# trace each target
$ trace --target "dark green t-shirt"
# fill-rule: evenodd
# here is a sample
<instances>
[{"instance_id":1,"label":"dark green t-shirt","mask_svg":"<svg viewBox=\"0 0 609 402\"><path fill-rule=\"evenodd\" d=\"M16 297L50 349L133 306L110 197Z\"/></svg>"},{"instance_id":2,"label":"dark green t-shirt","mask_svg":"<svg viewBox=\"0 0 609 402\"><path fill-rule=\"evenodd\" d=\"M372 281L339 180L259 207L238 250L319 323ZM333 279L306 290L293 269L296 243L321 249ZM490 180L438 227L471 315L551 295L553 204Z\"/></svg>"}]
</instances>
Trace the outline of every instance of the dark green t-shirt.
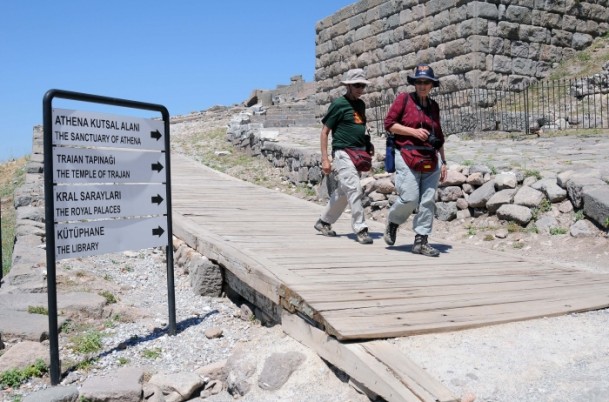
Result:
<instances>
[{"instance_id":1,"label":"dark green t-shirt","mask_svg":"<svg viewBox=\"0 0 609 402\"><path fill-rule=\"evenodd\" d=\"M344 96L334 100L329 107L328 111L321 122L332 130L332 149L341 149L351 147L366 147L366 141L365 135L366 131L366 127L365 104L363 100L359 99L351 101Z\"/></svg>"}]
</instances>

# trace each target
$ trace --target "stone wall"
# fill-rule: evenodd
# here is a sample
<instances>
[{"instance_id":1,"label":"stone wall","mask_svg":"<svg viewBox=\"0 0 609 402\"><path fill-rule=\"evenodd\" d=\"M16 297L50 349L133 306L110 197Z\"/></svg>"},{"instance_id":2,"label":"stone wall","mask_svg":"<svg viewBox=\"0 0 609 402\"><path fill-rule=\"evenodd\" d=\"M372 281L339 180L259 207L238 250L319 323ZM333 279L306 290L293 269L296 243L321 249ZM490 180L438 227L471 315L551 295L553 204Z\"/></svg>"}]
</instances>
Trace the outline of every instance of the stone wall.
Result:
<instances>
[{"instance_id":1,"label":"stone wall","mask_svg":"<svg viewBox=\"0 0 609 402\"><path fill-rule=\"evenodd\" d=\"M441 92L451 92L473 88L498 88L522 84L545 77L560 61L587 47L597 37L609 31L609 0L496 0L476 1L454 0L361 0L318 22L316 29L316 61L315 80L318 86L317 114L322 115L330 101L344 92L339 83L342 73L351 68L364 68L371 82L364 99L369 101L409 89L406 77L418 63L429 63L442 80Z\"/></svg>"},{"instance_id":2,"label":"stone wall","mask_svg":"<svg viewBox=\"0 0 609 402\"><path fill-rule=\"evenodd\" d=\"M251 106L257 104L266 107L275 105L279 105L285 102L291 102L309 98L311 95L315 94L317 86L315 82L305 82L301 75L291 76L289 85L279 85L274 89L269 90L259 89L255 89L250 96L248 100L244 101L246 106Z\"/></svg>"}]
</instances>

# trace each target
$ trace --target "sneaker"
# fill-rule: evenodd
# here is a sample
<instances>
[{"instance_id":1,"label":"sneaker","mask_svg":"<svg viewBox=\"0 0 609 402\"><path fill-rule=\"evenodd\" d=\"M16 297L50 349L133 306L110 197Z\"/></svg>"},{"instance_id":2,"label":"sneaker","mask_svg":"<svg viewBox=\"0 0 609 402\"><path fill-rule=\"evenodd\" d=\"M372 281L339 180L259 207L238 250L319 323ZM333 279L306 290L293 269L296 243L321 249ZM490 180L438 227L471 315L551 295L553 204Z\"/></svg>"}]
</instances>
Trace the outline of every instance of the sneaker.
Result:
<instances>
[{"instance_id":1,"label":"sneaker","mask_svg":"<svg viewBox=\"0 0 609 402\"><path fill-rule=\"evenodd\" d=\"M332 229L330 224L321 220L322 219L318 219L314 226L315 229L325 236L333 237L336 236L336 232Z\"/></svg>"},{"instance_id":2,"label":"sneaker","mask_svg":"<svg viewBox=\"0 0 609 402\"><path fill-rule=\"evenodd\" d=\"M415 237L415 241L412 249L412 253L419 254L426 256L433 257L438 257L440 253L439 251L428 244L428 236L420 235L417 234Z\"/></svg>"},{"instance_id":3,"label":"sneaker","mask_svg":"<svg viewBox=\"0 0 609 402\"><path fill-rule=\"evenodd\" d=\"M356 236L356 240L361 244L371 244L373 243L373 239L369 236L368 231L368 229L362 229Z\"/></svg>"},{"instance_id":4,"label":"sneaker","mask_svg":"<svg viewBox=\"0 0 609 402\"><path fill-rule=\"evenodd\" d=\"M394 223L388 222L386 226L384 235L384 239L387 245L391 246L395 244L396 238L397 230L399 227L399 225Z\"/></svg>"}]
</instances>

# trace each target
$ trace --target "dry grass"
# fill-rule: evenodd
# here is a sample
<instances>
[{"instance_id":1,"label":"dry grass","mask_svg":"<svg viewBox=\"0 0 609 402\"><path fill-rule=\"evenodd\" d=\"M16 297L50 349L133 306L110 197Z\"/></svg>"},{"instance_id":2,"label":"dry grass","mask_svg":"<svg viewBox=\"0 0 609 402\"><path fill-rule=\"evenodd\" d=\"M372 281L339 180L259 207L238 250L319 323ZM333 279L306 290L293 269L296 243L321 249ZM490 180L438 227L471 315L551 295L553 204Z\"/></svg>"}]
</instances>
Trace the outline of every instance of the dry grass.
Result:
<instances>
[{"instance_id":1,"label":"dry grass","mask_svg":"<svg viewBox=\"0 0 609 402\"><path fill-rule=\"evenodd\" d=\"M13 244L15 225L14 192L15 189L23 184L25 177L25 168L27 161L26 157L21 158L0 164L0 189L1 211L2 254L2 267L3 277L9 270L11 265Z\"/></svg>"},{"instance_id":2,"label":"dry grass","mask_svg":"<svg viewBox=\"0 0 609 402\"><path fill-rule=\"evenodd\" d=\"M548 79L571 79L594 75L602 71L602 67L609 59L609 33L597 38L596 38L588 48L575 54L570 58L564 60L553 70Z\"/></svg>"},{"instance_id":3,"label":"dry grass","mask_svg":"<svg viewBox=\"0 0 609 402\"><path fill-rule=\"evenodd\" d=\"M213 169L227 174L231 176L257 185L312 201L318 201L314 189L303 185L297 186L282 176L281 169L273 167L266 158L258 157L253 157L232 146L226 139L226 128L216 128L208 129L203 128L177 136L172 139L172 145L173 151L184 154Z\"/></svg>"}]
</instances>

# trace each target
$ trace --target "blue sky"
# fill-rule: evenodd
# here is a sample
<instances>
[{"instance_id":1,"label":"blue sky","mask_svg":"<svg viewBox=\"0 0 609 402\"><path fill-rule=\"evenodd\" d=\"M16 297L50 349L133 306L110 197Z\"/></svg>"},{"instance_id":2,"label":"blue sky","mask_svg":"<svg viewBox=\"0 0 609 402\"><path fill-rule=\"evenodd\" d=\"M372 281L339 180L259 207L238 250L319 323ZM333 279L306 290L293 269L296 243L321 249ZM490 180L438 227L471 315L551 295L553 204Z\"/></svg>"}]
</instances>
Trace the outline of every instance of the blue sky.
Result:
<instances>
[{"instance_id":1,"label":"blue sky","mask_svg":"<svg viewBox=\"0 0 609 402\"><path fill-rule=\"evenodd\" d=\"M308 82L313 81L315 62L315 24L356 0L315 0L308 2L285 0L265 0L258 2L243 0L224 1L202 0L149 1L87 0L24 1L9 0L0 2L0 28L0 113L0 162L31 153L32 126L42 123L42 98L49 89L60 89L164 105L173 116L206 109L214 105L230 105L244 101L254 89L273 89L279 84L289 84L291 76L300 75ZM79 104L61 104L54 101L52 106L79 109Z\"/></svg>"}]
</instances>

